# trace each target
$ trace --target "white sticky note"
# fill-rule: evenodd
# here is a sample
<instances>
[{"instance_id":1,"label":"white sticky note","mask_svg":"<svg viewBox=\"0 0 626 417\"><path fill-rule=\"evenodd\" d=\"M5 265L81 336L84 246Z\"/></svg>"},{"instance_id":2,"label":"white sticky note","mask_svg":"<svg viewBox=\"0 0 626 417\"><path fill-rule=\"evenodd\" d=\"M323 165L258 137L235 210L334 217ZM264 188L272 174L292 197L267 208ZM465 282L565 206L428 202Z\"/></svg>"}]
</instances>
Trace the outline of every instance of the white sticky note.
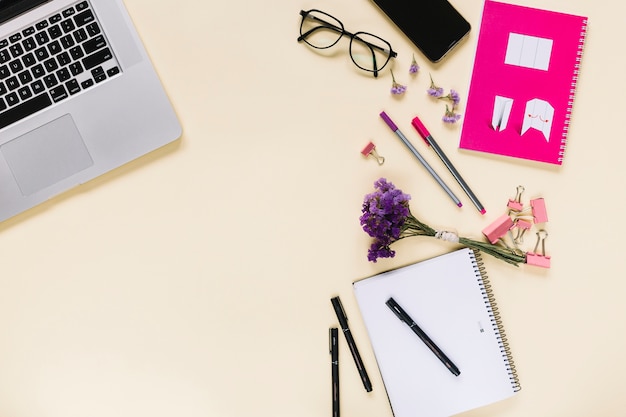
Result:
<instances>
[{"instance_id":1,"label":"white sticky note","mask_svg":"<svg viewBox=\"0 0 626 417\"><path fill-rule=\"evenodd\" d=\"M538 99L534 99L527 102L523 125L521 134L523 134L531 128L541 131L549 143L550 133L552 125L554 113L554 108L546 101Z\"/></svg>"},{"instance_id":2,"label":"white sticky note","mask_svg":"<svg viewBox=\"0 0 626 417\"><path fill-rule=\"evenodd\" d=\"M508 123L509 118L511 111L513 103L513 99L505 97L499 96L495 96L494 109L492 117L492 125L493 129L497 131L501 131L505 129Z\"/></svg>"},{"instance_id":3,"label":"white sticky note","mask_svg":"<svg viewBox=\"0 0 626 417\"><path fill-rule=\"evenodd\" d=\"M506 64L547 71L549 66L553 43L553 40L549 39L513 33L510 33L505 57Z\"/></svg>"}]
</instances>

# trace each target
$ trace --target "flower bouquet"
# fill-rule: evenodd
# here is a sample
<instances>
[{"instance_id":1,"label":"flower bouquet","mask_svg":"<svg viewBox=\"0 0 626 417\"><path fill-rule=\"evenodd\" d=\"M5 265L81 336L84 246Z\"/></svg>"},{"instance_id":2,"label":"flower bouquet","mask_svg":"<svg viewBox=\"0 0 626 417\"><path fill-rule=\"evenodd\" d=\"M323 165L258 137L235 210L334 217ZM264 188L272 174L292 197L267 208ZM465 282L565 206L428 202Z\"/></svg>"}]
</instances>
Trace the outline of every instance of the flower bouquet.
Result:
<instances>
[{"instance_id":1,"label":"flower bouquet","mask_svg":"<svg viewBox=\"0 0 626 417\"><path fill-rule=\"evenodd\" d=\"M378 258L390 258L395 256L395 251L391 249L390 245L401 239L414 236L428 236L463 245L490 255L516 266L520 263L524 263L527 255L519 249L496 245L486 242L460 237L455 233L447 231L438 231L417 219L411 212L409 206L410 195L404 193L385 178L381 178L374 183L376 191L365 196L360 223L364 231L375 239L368 252L368 260L375 263Z\"/></svg>"}]
</instances>

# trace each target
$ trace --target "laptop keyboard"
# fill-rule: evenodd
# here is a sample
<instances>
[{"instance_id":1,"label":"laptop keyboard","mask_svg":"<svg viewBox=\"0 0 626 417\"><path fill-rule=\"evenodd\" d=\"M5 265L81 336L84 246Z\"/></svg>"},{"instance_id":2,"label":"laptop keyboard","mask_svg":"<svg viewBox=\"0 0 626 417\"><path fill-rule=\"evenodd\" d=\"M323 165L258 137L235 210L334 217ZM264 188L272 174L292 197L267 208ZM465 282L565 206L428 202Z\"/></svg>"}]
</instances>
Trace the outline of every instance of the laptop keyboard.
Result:
<instances>
[{"instance_id":1,"label":"laptop keyboard","mask_svg":"<svg viewBox=\"0 0 626 417\"><path fill-rule=\"evenodd\" d=\"M120 67L112 52L99 23L88 1L81 1L0 40L0 129L96 85L120 73Z\"/></svg>"}]
</instances>

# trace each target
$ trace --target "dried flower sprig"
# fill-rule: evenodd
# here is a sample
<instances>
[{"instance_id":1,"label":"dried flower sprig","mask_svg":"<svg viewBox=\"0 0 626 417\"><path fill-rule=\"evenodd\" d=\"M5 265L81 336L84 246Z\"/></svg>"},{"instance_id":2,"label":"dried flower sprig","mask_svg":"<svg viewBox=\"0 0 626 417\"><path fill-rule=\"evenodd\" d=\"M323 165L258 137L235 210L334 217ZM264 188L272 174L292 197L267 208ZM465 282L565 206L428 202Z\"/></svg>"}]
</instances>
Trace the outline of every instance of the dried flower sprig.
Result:
<instances>
[{"instance_id":1,"label":"dried flower sprig","mask_svg":"<svg viewBox=\"0 0 626 417\"><path fill-rule=\"evenodd\" d=\"M381 178L374 183L376 191L366 195L362 207L362 214L360 218L360 223L364 231L375 239L368 251L368 260L375 263L378 258L391 258L395 256L395 251L391 249L390 245L397 241L408 237L419 236L430 236L470 248L476 249L516 266L526 261L526 254L519 249L499 246L486 242L460 237L455 233L447 231L438 231L417 219L411 212L409 206L410 195L404 193L385 178Z\"/></svg>"},{"instance_id":2,"label":"dried flower sprig","mask_svg":"<svg viewBox=\"0 0 626 417\"><path fill-rule=\"evenodd\" d=\"M445 97L440 97L440 99L446 99L452 102L453 106L456 107L460 102L460 97L459 93L455 90L451 89L448 95L444 96Z\"/></svg>"},{"instance_id":3,"label":"dried flower sprig","mask_svg":"<svg viewBox=\"0 0 626 417\"><path fill-rule=\"evenodd\" d=\"M455 123L460 120L461 116L457 111L457 107L460 102L460 97L459 93L455 89L451 89L447 95L444 95L444 89L436 85L433 80L432 75L430 75L431 82L430 86L427 90L427 94L432 97L443 100L447 100L451 102L451 106L446 104L446 110L442 118L443 122L451 124Z\"/></svg>"},{"instance_id":4,"label":"dried flower sprig","mask_svg":"<svg viewBox=\"0 0 626 417\"><path fill-rule=\"evenodd\" d=\"M461 115L455 112L455 108L454 104L451 110L447 104L446 107L446 111L442 119L444 123L448 123L452 124L455 123L460 120L461 116Z\"/></svg>"},{"instance_id":5,"label":"dried flower sprig","mask_svg":"<svg viewBox=\"0 0 626 417\"><path fill-rule=\"evenodd\" d=\"M392 83L391 94L397 95L401 95L405 93L407 89L408 88L404 85L397 83L394 76L393 71L390 70L392 78Z\"/></svg>"},{"instance_id":6,"label":"dried flower sprig","mask_svg":"<svg viewBox=\"0 0 626 417\"><path fill-rule=\"evenodd\" d=\"M413 54L412 58L412 62L410 67L409 70L409 74L413 75L417 74L420 68L416 61L414 54Z\"/></svg>"},{"instance_id":7,"label":"dried flower sprig","mask_svg":"<svg viewBox=\"0 0 626 417\"><path fill-rule=\"evenodd\" d=\"M430 75L430 78L431 82L430 86L427 90L427 94L432 97L437 98L438 98L442 97L444 93L444 89L436 85L433 80L432 75Z\"/></svg>"}]
</instances>

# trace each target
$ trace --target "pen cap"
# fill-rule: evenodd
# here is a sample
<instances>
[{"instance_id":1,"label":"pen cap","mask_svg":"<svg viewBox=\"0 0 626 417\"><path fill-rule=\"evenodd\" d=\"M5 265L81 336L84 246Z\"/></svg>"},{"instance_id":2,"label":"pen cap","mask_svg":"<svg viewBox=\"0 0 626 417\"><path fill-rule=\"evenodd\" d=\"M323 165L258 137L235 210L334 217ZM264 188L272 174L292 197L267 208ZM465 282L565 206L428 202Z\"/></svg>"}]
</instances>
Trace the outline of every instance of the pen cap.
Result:
<instances>
[{"instance_id":1,"label":"pen cap","mask_svg":"<svg viewBox=\"0 0 626 417\"><path fill-rule=\"evenodd\" d=\"M387 114L384 111L380 113L380 116L390 128L393 131L399 130L395 124Z\"/></svg>"},{"instance_id":2,"label":"pen cap","mask_svg":"<svg viewBox=\"0 0 626 417\"><path fill-rule=\"evenodd\" d=\"M406 312L401 308L393 298L394 297L390 297L386 302L386 304L392 311L401 321L406 323L410 325Z\"/></svg>"},{"instance_id":3,"label":"pen cap","mask_svg":"<svg viewBox=\"0 0 626 417\"><path fill-rule=\"evenodd\" d=\"M430 145L426 139L426 138L431 135L419 118L417 116L413 118L412 123L413 126L426 142L429 146Z\"/></svg>"},{"instance_id":4,"label":"pen cap","mask_svg":"<svg viewBox=\"0 0 626 417\"><path fill-rule=\"evenodd\" d=\"M339 297L337 296L330 299L332 304L339 321L341 328L345 330L348 326L347 319L347 317L344 311L343 306Z\"/></svg>"}]
</instances>

